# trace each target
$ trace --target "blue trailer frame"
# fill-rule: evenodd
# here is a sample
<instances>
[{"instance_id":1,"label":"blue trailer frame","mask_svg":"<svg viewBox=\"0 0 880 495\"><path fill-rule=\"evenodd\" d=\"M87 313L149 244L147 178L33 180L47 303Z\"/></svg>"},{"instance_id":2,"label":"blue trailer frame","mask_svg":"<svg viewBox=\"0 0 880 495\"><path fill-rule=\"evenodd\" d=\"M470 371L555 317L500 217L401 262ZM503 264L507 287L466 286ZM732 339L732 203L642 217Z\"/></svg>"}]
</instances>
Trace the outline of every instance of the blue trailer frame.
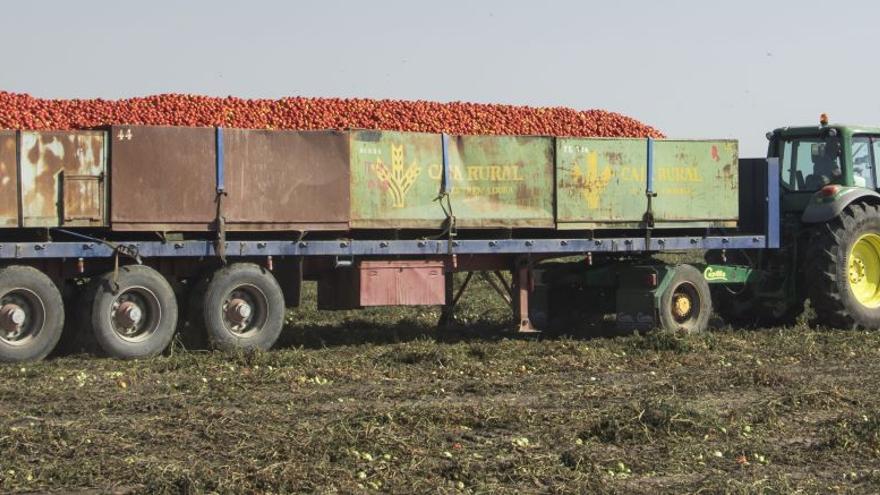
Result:
<instances>
[{"instance_id":1,"label":"blue trailer frame","mask_svg":"<svg viewBox=\"0 0 880 495\"><path fill-rule=\"evenodd\" d=\"M770 237L762 235L747 236L673 237L637 237L574 239L515 239L493 240L343 240L323 241L229 241L225 243L227 257L282 256L332 256L349 257L422 256L511 254L530 255L572 255L592 253L629 253L716 249L761 249L770 247ZM113 243L94 242L40 242L0 243L0 259L36 259L57 258L66 259L112 258L121 247L127 253L145 258L164 257L180 257L193 258L218 256L214 241L193 241L166 242L154 241Z\"/></svg>"},{"instance_id":2,"label":"blue trailer frame","mask_svg":"<svg viewBox=\"0 0 880 495\"><path fill-rule=\"evenodd\" d=\"M764 204L750 205L763 213L764 232L753 234L689 236L665 236L649 235L638 237L555 238L460 240L360 240L350 239L328 240L246 240L225 242L225 255L229 257L284 256L300 257L317 256L362 257L408 256L481 255L501 254L514 255L574 255L592 253L633 253L720 249L774 249L780 246L780 201L778 160L767 160L766 175L766 195ZM88 259L112 257L120 251L143 258L165 257L170 258L194 258L219 256L216 242L205 240L173 241L110 242L92 238L80 233L57 229L63 233L79 237L83 241L15 242L0 242L0 260L21 259Z\"/></svg>"}]
</instances>

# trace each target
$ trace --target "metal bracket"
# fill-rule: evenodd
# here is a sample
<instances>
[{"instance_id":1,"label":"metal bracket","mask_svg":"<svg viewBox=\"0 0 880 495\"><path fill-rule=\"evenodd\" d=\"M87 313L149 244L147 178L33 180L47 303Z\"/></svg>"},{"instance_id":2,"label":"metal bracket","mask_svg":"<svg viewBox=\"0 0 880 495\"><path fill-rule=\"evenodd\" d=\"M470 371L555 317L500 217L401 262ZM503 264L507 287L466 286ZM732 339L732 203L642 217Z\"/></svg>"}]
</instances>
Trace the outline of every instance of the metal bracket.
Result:
<instances>
[{"instance_id":1,"label":"metal bracket","mask_svg":"<svg viewBox=\"0 0 880 495\"><path fill-rule=\"evenodd\" d=\"M226 246L226 221L223 206L223 197L227 194L225 190L224 140L222 127L215 127L215 147L216 155L215 159L216 173L216 200L217 204L216 223L217 235L215 251L223 264L227 265Z\"/></svg>"}]
</instances>

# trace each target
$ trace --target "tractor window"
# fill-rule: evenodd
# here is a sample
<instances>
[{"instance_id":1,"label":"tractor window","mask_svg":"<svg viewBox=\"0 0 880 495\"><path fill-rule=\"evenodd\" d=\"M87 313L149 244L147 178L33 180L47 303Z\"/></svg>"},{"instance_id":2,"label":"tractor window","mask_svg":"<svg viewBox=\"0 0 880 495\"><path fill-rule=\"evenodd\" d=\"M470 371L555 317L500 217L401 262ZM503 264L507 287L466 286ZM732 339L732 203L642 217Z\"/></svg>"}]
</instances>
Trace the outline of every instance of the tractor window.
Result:
<instances>
[{"instance_id":1,"label":"tractor window","mask_svg":"<svg viewBox=\"0 0 880 495\"><path fill-rule=\"evenodd\" d=\"M872 150L871 139L867 137L854 137L852 142L853 150L853 185L873 189L875 189L874 167L874 160L872 157Z\"/></svg>"},{"instance_id":2,"label":"tractor window","mask_svg":"<svg viewBox=\"0 0 880 495\"><path fill-rule=\"evenodd\" d=\"M840 149L840 139L835 136L820 137L812 136L810 137L794 137L783 140L780 147L781 181L788 189L796 191L816 191L830 183L839 183L841 178Z\"/></svg>"}]
</instances>

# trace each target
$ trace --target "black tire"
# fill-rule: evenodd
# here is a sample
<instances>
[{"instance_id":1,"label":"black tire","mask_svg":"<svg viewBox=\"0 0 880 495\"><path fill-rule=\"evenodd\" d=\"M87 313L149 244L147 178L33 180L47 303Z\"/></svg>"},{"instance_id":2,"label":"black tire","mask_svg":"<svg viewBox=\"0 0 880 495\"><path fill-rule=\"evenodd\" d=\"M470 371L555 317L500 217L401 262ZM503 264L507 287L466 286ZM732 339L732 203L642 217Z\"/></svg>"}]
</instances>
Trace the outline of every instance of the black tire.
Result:
<instances>
[{"instance_id":1,"label":"black tire","mask_svg":"<svg viewBox=\"0 0 880 495\"><path fill-rule=\"evenodd\" d=\"M11 266L0 269L0 362L14 362L37 361L46 357L55 347L61 337L64 324L64 304L60 291L50 278L35 268L24 266Z\"/></svg>"},{"instance_id":2,"label":"black tire","mask_svg":"<svg viewBox=\"0 0 880 495\"><path fill-rule=\"evenodd\" d=\"M839 217L828 222L817 229L815 237L811 241L806 259L807 267L805 275L808 294L818 322L829 327L849 329L859 327L870 329L880 328L880 306L870 307L863 304L854 295L850 281L850 256L854 244L868 234L880 234L880 208L874 205L855 204L847 207ZM876 282L880 282L880 274L875 274Z\"/></svg>"},{"instance_id":3,"label":"black tire","mask_svg":"<svg viewBox=\"0 0 880 495\"><path fill-rule=\"evenodd\" d=\"M84 328L88 331L96 351L111 357L122 359L148 358L159 354L167 348L174 336L178 319L178 304L172 287L160 273L151 268L141 265L121 266L116 275L111 272L93 279L84 294L81 320Z\"/></svg>"},{"instance_id":4,"label":"black tire","mask_svg":"<svg viewBox=\"0 0 880 495\"><path fill-rule=\"evenodd\" d=\"M679 265L674 268L675 272L660 298L659 316L661 329L668 331L694 333L705 331L708 326L712 311L712 300L709 286L701 272L691 265Z\"/></svg>"},{"instance_id":5,"label":"black tire","mask_svg":"<svg viewBox=\"0 0 880 495\"><path fill-rule=\"evenodd\" d=\"M270 272L255 264L245 263L237 263L219 269L212 274L206 285L198 313L201 317L211 347L222 350L249 349L268 350L273 346L279 337L284 324L285 308L283 292L278 282ZM246 316L236 311L235 307L248 308Z\"/></svg>"}]
</instances>

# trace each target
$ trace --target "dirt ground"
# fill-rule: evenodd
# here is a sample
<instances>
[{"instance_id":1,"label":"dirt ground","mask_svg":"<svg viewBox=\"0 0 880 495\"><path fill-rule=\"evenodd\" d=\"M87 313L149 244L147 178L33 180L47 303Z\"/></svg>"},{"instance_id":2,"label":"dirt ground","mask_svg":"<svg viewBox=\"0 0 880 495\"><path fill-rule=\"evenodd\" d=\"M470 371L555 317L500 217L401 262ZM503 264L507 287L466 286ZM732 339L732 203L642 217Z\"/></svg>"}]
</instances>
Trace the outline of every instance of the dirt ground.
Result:
<instances>
[{"instance_id":1,"label":"dirt ground","mask_svg":"<svg viewBox=\"0 0 880 495\"><path fill-rule=\"evenodd\" d=\"M499 332L509 324L505 310L479 285L457 312L460 329L435 331L436 309L399 309L320 313L311 304L290 313L282 346L269 353L229 354L184 351L177 345L164 357L128 363L85 356L59 357L42 363L0 367L0 490L6 492L115 493L468 493L880 493L880 333L799 327L745 331L720 328L694 337L659 333L592 339L590 329L572 330L570 335L520 339Z\"/></svg>"}]
</instances>

